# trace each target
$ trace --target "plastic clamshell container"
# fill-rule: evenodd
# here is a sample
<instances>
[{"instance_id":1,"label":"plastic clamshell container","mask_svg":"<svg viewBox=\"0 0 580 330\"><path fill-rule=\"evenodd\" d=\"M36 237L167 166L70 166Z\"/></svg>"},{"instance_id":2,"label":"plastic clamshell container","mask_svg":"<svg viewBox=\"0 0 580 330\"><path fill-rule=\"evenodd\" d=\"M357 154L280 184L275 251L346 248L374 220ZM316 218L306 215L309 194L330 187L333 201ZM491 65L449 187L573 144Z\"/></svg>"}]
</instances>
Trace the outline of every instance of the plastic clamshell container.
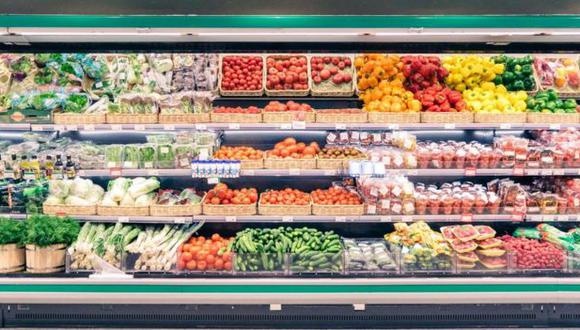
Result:
<instances>
[{"instance_id":1,"label":"plastic clamshell container","mask_svg":"<svg viewBox=\"0 0 580 330\"><path fill-rule=\"evenodd\" d=\"M426 247L416 247L409 249L400 249L400 261L402 274L451 274L455 273L456 261L455 253L451 253L450 255L441 253L437 254L433 249Z\"/></svg>"},{"instance_id":2,"label":"plastic clamshell container","mask_svg":"<svg viewBox=\"0 0 580 330\"><path fill-rule=\"evenodd\" d=\"M287 273L288 255L284 253L255 253L251 254L234 254L233 259L233 264L234 274L239 275L284 275Z\"/></svg>"},{"instance_id":3,"label":"plastic clamshell container","mask_svg":"<svg viewBox=\"0 0 580 330\"><path fill-rule=\"evenodd\" d=\"M400 266L398 253L394 253L390 251L385 241L381 239L348 239L344 238L343 242L345 257L345 275L370 276L382 276L386 274L398 274L400 270Z\"/></svg>"},{"instance_id":4,"label":"plastic clamshell container","mask_svg":"<svg viewBox=\"0 0 580 330\"><path fill-rule=\"evenodd\" d=\"M477 256L479 260L470 262L471 261L462 260L460 255L457 255L456 266L457 264L457 273L465 275L483 275L487 274L491 275L498 274L507 274L513 272L513 265L512 254L506 252L504 255L495 257L486 257L474 252Z\"/></svg>"},{"instance_id":5,"label":"plastic clamshell container","mask_svg":"<svg viewBox=\"0 0 580 330\"><path fill-rule=\"evenodd\" d=\"M329 253L318 251L308 251L298 254L290 254L289 273L293 275L296 274L342 274L344 270L344 252L340 251L335 253Z\"/></svg>"},{"instance_id":6,"label":"plastic clamshell container","mask_svg":"<svg viewBox=\"0 0 580 330\"><path fill-rule=\"evenodd\" d=\"M233 263L233 254L231 259L232 265L231 270L220 269L216 269L212 266L206 265L205 269L199 269L197 261L193 260L196 264L196 269L191 269L187 268L188 264L185 264L183 269L180 269L180 266L178 264L182 253L178 252L177 256L176 271L177 274L185 275L188 274L196 275L221 276L232 275L234 274Z\"/></svg>"},{"instance_id":7,"label":"plastic clamshell container","mask_svg":"<svg viewBox=\"0 0 580 330\"><path fill-rule=\"evenodd\" d=\"M77 260L74 256L69 253L68 249L67 248L65 259L65 267L66 273L78 274L87 273L95 273L96 271L93 265L92 264L88 265L87 266L84 262L83 265L79 265L80 260ZM89 254L85 257L90 260L90 258Z\"/></svg>"}]
</instances>

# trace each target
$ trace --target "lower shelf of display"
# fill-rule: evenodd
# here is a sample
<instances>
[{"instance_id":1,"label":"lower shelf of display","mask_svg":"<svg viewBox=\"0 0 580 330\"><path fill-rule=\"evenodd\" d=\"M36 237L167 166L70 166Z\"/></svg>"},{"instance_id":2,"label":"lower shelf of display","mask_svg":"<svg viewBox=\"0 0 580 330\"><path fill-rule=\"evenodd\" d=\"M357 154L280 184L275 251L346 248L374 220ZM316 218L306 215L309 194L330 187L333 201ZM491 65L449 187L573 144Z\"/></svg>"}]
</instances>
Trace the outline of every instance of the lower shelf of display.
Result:
<instances>
[{"instance_id":1,"label":"lower shelf of display","mask_svg":"<svg viewBox=\"0 0 580 330\"><path fill-rule=\"evenodd\" d=\"M356 304L447 304L474 303L577 303L580 296L580 278L540 277L503 277L499 278L485 277L457 278L362 278L340 279L318 278L270 278L250 279L246 278L184 279L142 279L132 278L126 279L104 278L0 278L0 300L4 303L54 303L58 304L109 303L134 303L145 304L168 303L192 303L198 302L217 304Z\"/></svg>"},{"instance_id":2,"label":"lower shelf of display","mask_svg":"<svg viewBox=\"0 0 580 330\"><path fill-rule=\"evenodd\" d=\"M546 176L580 175L580 168L527 169L499 168L488 169L482 168L471 168L467 169L386 169L385 175L399 174L409 176L535 176L539 175ZM78 175L82 177L107 177L132 176L185 177L190 177L192 173L191 169L123 169L119 170L103 169L94 169L92 170L79 170ZM242 170L239 176L344 176L349 175L348 171L331 169L253 169L251 170Z\"/></svg>"},{"instance_id":3,"label":"lower shelf of display","mask_svg":"<svg viewBox=\"0 0 580 330\"><path fill-rule=\"evenodd\" d=\"M167 131L184 130L229 130L233 131L240 130L294 130L298 131L311 130L397 130L401 129L408 130L483 130L488 129L511 130L540 129L550 129L554 130L571 127L580 127L579 124L560 123L552 124L512 123L491 124L481 123L421 123L399 124L375 123L302 123L298 124L294 123L210 123L188 124L100 124L78 125L32 124L0 124L0 129L8 130L35 131L116 131L124 130L137 131L156 131L163 130Z\"/></svg>"},{"instance_id":4,"label":"lower shelf of display","mask_svg":"<svg viewBox=\"0 0 580 330\"><path fill-rule=\"evenodd\" d=\"M103 222L146 223L188 223L202 221L209 223L310 223L382 223L423 221L430 222L521 222L571 222L580 221L580 214L528 214L523 217L511 214L476 214L472 215L374 215L352 216L319 216L315 215L295 216L269 216L263 215L241 216L216 216L204 215L173 217L145 216L112 216L90 215L71 215L69 216L80 221ZM26 214L8 214L0 214L0 217L8 217L16 219L22 219L26 218Z\"/></svg>"}]
</instances>

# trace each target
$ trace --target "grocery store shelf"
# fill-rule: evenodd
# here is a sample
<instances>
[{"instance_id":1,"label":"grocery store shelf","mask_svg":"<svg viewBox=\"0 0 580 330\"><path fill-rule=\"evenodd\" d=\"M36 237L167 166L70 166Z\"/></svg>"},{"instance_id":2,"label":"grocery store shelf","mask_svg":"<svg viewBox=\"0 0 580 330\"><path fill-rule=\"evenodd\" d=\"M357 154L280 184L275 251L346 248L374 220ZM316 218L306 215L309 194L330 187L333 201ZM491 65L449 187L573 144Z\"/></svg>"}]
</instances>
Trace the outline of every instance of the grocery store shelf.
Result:
<instances>
[{"instance_id":1,"label":"grocery store shelf","mask_svg":"<svg viewBox=\"0 0 580 330\"><path fill-rule=\"evenodd\" d=\"M259 278L176 279L64 278L26 278L0 278L0 303L51 303L58 304L107 303L174 304L201 301L205 304L383 304L425 304L502 303L577 303L580 298L580 278L538 277L533 278L511 277L445 278L367 278L345 279L318 278L314 279L300 278Z\"/></svg>"},{"instance_id":2,"label":"grocery store shelf","mask_svg":"<svg viewBox=\"0 0 580 330\"><path fill-rule=\"evenodd\" d=\"M546 176L580 175L580 168L535 169L519 169L515 170L510 168L484 169L480 168L469 168L467 169L390 169L386 170L385 175L399 174L409 176L434 176L438 177L443 176L449 176L453 177L460 176L533 176L539 175ZM79 170L78 175L84 177L113 177L124 176L128 177L141 176L176 177L191 177L192 173L190 169L96 169L92 170ZM348 171L340 170L310 169L254 169L252 170L242 170L239 176L313 176L317 177L326 176L343 176L348 175Z\"/></svg>"},{"instance_id":3,"label":"grocery store shelf","mask_svg":"<svg viewBox=\"0 0 580 330\"><path fill-rule=\"evenodd\" d=\"M219 216L203 215L170 217L148 216L112 216L90 215L69 215L80 221L85 221L109 223L114 222L131 223L166 224L175 223L179 224L203 221L209 223L305 223L383 223L423 221L430 222L520 222L524 221L529 222L571 222L580 221L580 214L528 214L524 216L509 214L474 214L428 215L378 215L344 216L325 215L321 216L314 215L294 216L272 216L262 215L240 216ZM0 217L9 217L15 219L25 219L27 214L2 213Z\"/></svg>"},{"instance_id":4,"label":"grocery store shelf","mask_svg":"<svg viewBox=\"0 0 580 330\"><path fill-rule=\"evenodd\" d=\"M84 125L69 125L35 124L29 126L32 131L104 131L111 130L115 131L126 130L134 131L185 130L303 130L396 130L400 129L409 130L485 130L493 129L508 130L543 129L552 129L556 130L561 128L576 127L580 127L580 124L530 124L526 123L502 124L483 124L477 123L455 124L456 123L438 124L419 123L413 124L387 124L365 123L348 123L344 124L340 123L333 124L321 123L288 123L282 124L260 123L205 123L203 124L106 124ZM8 128L13 124L5 124Z\"/></svg>"}]
</instances>

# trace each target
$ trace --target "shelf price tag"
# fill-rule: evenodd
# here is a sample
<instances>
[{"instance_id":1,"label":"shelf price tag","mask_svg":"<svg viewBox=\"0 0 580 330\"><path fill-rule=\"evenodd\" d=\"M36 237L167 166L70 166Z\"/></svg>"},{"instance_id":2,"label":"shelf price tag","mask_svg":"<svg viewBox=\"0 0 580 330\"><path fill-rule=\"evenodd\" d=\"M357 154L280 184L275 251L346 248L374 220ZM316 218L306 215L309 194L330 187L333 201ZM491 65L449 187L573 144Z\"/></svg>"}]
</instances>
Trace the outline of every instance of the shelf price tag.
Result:
<instances>
[{"instance_id":1,"label":"shelf price tag","mask_svg":"<svg viewBox=\"0 0 580 330\"><path fill-rule=\"evenodd\" d=\"M242 172L244 176L255 176L255 170L243 170Z\"/></svg>"},{"instance_id":2,"label":"shelf price tag","mask_svg":"<svg viewBox=\"0 0 580 330\"><path fill-rule=\"evenodd\" d=\"M296 130L302 130L306 129L306 125L305 121L293 121L291 125L292 128Z\"/></svg>"},{"instance_id":3,"label":"shelf price tag","mask_svg":"<svg viewBox=\"0 0 580 330\"><path fill-rule=\"evenodd\" d=\"M237 222L237 217L235 216L226 216L225 219L226 222Z\"/></svg>"},{"instance_id":4,"label":"shelf price tag","mask_svg":"<svg viewBox=\"0 0 580 330\"><path fill-rule=\"evenodd\" d=\"M83 170L79 170L78 172L77 170L77 175L80 177L84 177L86 174L87 173Z\"/></svg>"},{"instance_id":5,"label":"shelf price tag","mask_svg":"<svg viewBox=\"0 0 580 330\"><path fill-rule=\"evenodd\" d=\"M280 129L284 130L288 130L292 129L292 124L288 123L284 123L280 124Z\"/></svg>"},{"instance_id":6,"label":"shelf price tag","mask_svg":"<svg viewBox=\"0 0 580 330\"><path fill-rule=\"evenodd\" d=\"M198 130L207 130L207 125L205 124L195 124L195 129ZM238 127L239 129L239 125L238 123Z\"/></svg>"},{"instance_id":7,"label":"shelf price tag","mask_svg":"<svg viewBox=\"0 0 580 330\"><path fill-rule=\"evenodd\" d=\"M122 169L118 168L113 168L109 169L109 175L113 177L117 177L122 175Z\"/></svg>"},{"instance_id":8,"label":"shelf price tag","mask_svg":"<svg viewBox=\"0 0 580 330\"><path fill-rule=\"evenodd\" d=\"M235 130L239 130L240 128L240 124L238 123L230 123L228 126L229 129Z\"/></svg>"},{"instance_id":9,"label":"shelf price tag","mask_svg":"<svg viewBox=\"0 0 580 330\"><path fill-rule=\"evenodd\" d=\"M66 125L66 130L69 131L78 131L78 129L77 125Z\"/></svg>"},{"instance_id":10,"label":"shelf price tag","mask_svg":"<svg viewBox=\"0 0 580 330\"><path fill-rule=\"evenodd\" d=\"M117 219L119 223L128 223L130 219L129 217L123 216L122 217L118 217L118 219Z\"/></svg>"},{"instance_id":11,"label":"shelf price tag","mask_svg":"<svg viewBox=\"0 0 580 330\"><path fill-rule=\"evenodd\" d=\"M283 216L282 218L282 222L292 222L294 221L294 217L292 216Z\"/></svg>"},{"instance_id":12,"label":"shelf price tag","mask_svg":"<svg viewBox=\"0 0 580 330\"><path fill-rule=\"evenodd\" d=\"M532 222L541 222L542 220L542 216L540 215L527 215L527 219L528 219Z\"/></svg>"},{"instance_id":13,"label":"shelf price tag","mask_svg":"<svg viewBox=\"0 0 580 330\"><path fill-rule=\"evenodd\" d=\"M95 125L91 124L88 124L83 126L83 130L88 131L94 131L95 129Z\"/></svg>"},{"instance_id":14,"label":"shelf price tag","mask_svg":"<svg viewBox=\"0 0 580 330\"><path fill-rule=\"evenodd\" d=\"M174 223L177 224L185 224L186 222L186 218L182 217L175 217L174 219Z\"/></svg>"},{"instance_id":15,"label":"shelf price tag","mask_svg":"<svg viewBox=\"0 0 580 330\"><path fill-rule=\"evenodd\" d=\"M345 130L347 129L347 125L343 123L336 123L335 125L335 129L338 130Z\"/></svg>"},{"instance_id":16,"label":"shelf price tag","mask_svg":"<svg viewBox=\"0 0 580 330\"><path fill-rule=\"evenodd\" d=\"M31 130L34 131L43 131L44 129L42 125L31 125Z\"/></svg>"},{"instance_id":17,"label":"shelf price tag","mask_svg":"<svg viewBox=\"0 0 580 330\"><path fill-rule=\"evenodd\" d=\"M170 124L167 124L163 125L163 130L170 131L176 130L175 129L175 125Z\"/></svg>"},{"instance_id":18,"label":"shelf price tag","mask_svg":"<svg viewBox=\"0 0 580 330\"><path fill-rule=\"evenodd\" d=\"M532 176L539 175L540 172L539 169L526 169L526 174Z\"/></svg>"},{"instance_id":19,"label":"shelf price tag","mask_svg":"<svg viewBox=\"0 0 580 330\"><path fill-rule=\"evenodd\" d=\"M444 124L444 129L451 130L455 129L456 127L455 123L446 123L448 124Z\"/></svg>"},{"instance_id":20,"label":"shelf price tag","mask_svg":"<svg viewBox=\"0 0 580 330\"><path fill-rule=\"evenodd\" d=\"M123 130L123 126L118 124L114 124L116 125L111 125L110 128L112 131L121 131Z\"/></svg>"},{"instance_id":21,"label":"shelf price tag","mask_svg":"<svg viewBox=\"0 0 580 330\"><path fill-rule=\"evenodd\" d=\"M65 126L63 125L55 125L54 127L54 131L65 131Z\"/></svg>"},{"instance_id":22,"label":"shelf price tag","mask_svg":"<svg viewBox=\"0 0 580 330\"><path fill-rule=\"evenodd\" d=\"M399 130L400 127L399 124L389 124L388 127L389 130Z\"/></svg>"},{"instance_id":23,"label":"shelf price tag","mask_svg":"<svg viewBox=\"0 0 580 330\"><path fill-rule=\"evenodd\" d=\"M569 221L569 217L568 215L560 214L561 215L557 215L556 218L557 221Z\"/></svg>"},{"instance_id":24,"label":"shelf price tag","mask_svg":"<svg viewBox=\"0 0 580 330\"><path fill-rule=\"evenodd\" d=\"M290 176L300 176L301 172L301 170L299 169L289 169L288 171Z\"/></svg>"},{"instance_id":25,"label":"shelf price tag","mask_svg":"<svg viewBox=\"0 0 580 330\"><path fill-rule=\"evenodd\" d=\"M368 205L367 208L367 214L376 214L376 205Z\"/></svg>"},{"instance_id":26,"label":"shelf price tag","mask_svg":"<svg viewBox=\"0 0 580 330\"><path fill-rule=\"evenodd\" d=\"M553 169L553 175L555 175L560 176L565 174L565 173L564 169Z\"/></svg>"},{"instance_id":27,"label":"shelf price tag","mask_svg":"<svg viewBox=\"0 0 580 330\"><path fill-rule=\"evenodd\" d=\"M324 176L334 176L339 174L337 170L336 171L334 170L324 170L323 173Z\"/></svg>"},{"instance_id":28,"label":"shelf price tag","mask_svg":"<svg viewBox=\"0 0 580 330\"><path fill-rule=\"evenodd\" d=\"M135 124L134 126L134 130L137 131L144 131L146 128L146 126L142 124Z\"/></svg>"},{"instance_id":29,"label":"shelf price tag","mask_svg":"<svg viewBox=\"0 0 580 330\"><path fill-rule=\"evenodd\" d=\"M388 216L381 216L379 220L381 222L390 222L388 223L392 222L392 218Z\"/></svg>"},{"instance_id":30,"label":"shelf price tag","mask_svg":"<svg viewBox=\"0 0 580 330\"><path fill-rule=\"evenodd\" d=\"M545 169L541 170L541 175L548 176L554 175L553 174L553 170L551 169Z\"/></svg>"},{"instance_id":31,"label":"shelf price tag","mask_svg":"<svg viewBox=\"0 0 580 330\"><path fill-rule=\"evenodd\" d=\"M412 169L413 170L408 170L406 171L406 175L411 176L417 176L418 174L418 170Z\"/></svg>"},{"instance_id":32,"label":"shelf price tag","mask_svg":"<svg viewBox=\"0 0 580 330\"><path fill-rule=\"evenodd\" d=\"M550 124L549 127L550 130L559 130L561 127L561 125L559 124Z\"/></svg>"},{"instance_id":33,"label":"shelf price tag","mask_svg":"<svg viewBox=\"0 0 580 330\"><path fill-rule=\"evenodd\" d=\"M159 176L160 174L159 170L157 169L150 169L146 171L148 177L149 176Z\"/></svg>"},{"instance_id":34,"label":"shelf price tag","mask_svg":"<svg viewBox=\"0 0 580 330\"><path fill-rule=\"evenodd\" d=\"M499 127L501 129L503 129L508 130L512 128L512 127L511 123L501 123Z\"/></svg>"},{"instance_id":35,"label":"shelf price tag","mask_svg":"<svg viewBox=\"0 0 580 330\"><path fill-rule=\"evenodd\" d=\"M525 216L521 213L517 212L513 213L512 212L510 219L514 222L522 222L524 217Z\"/></svg>"},{"instance_id":36,"label":"shelf price tag","mask_svg":"<svg viewBox=\"0 0 580 330\"><path fill-rule=\"evenodd\" d=\"M476 168L474 167L467 167L469 168L465 168L465 176L475 176L476 174Z\"/></svg>"},{"instance_id":37,"label":"shelf price tag","mask_svg":"<svg viewBox=\"0 0 580 330\"><path fill-rule=\"evenodd\" d=\"M517 166L513 168L513 175L519 176L523 176L524 174L524 168L521 166Z\"/></svg>"},{"instance_id":38,"label":"shelf price tag","mask_svg":"<svg viewBox=\"0 0 580 330\"><path fill-rule=\"evenodd\" d=\"M413 220L413 216L402 216L401 219L402 222L412 222Z\"/></svg>"},{"instance_id":39,"label":"shelf price tag","mask_svg":"<svg viewBox=\"0 0 580 330\"><path fill-rule=\"evenodd\" d=\"M335 222L346 222L346 217L344 216L336 216L335 218Z\"/></svg>"},{"instance_id":40,"label":"shelf price tag","mask_svg":"<svg viewBox=\"0 0 580 330\"><path fill-rule=\"evenodd\" d=\"M207 179L207 183L210 185L218 184L219 182L219 178L215 177L212 177Z\"/></svg>"},{"instance_id":41,"label":"shelf price tag","mask_svg":"<svg viewBox=\"0 0 580 330\"><path fill-rule=\"evenodd\" d=\"M462 222L472 222L473 220L473 215L469 213L465 213L467 214L462 214L460 220Z\"/></svg>"}]
</instances>

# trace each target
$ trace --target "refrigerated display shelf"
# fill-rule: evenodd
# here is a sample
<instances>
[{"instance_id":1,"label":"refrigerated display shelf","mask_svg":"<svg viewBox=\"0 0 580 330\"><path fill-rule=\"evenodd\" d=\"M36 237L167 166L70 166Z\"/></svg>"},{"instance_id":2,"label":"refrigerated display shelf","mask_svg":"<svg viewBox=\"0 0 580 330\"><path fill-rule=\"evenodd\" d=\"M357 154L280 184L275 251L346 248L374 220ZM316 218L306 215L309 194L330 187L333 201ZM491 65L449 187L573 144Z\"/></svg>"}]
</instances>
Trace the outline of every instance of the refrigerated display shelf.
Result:
<instances>
[{"instance_id":1,"label":"refrigerated display shelf","mask_svg":"<svg viewBox=\"0 0 580 330\"><path fill-rule=\"evenodd\" d=\"M535 176L539 175L548 176L573 176L580 175L580 168L544 168L540 169L534 168L499 168L495 169L475 168L468 168L466 169L389 169L385 170L385 176L397 174L413 177L436 176L436 177L447 176L453 177L464 176ZM85 170L79 170L77 174L82 177L113 177L126 176L130 177L137 176L180 177L191 176L193 172L189 169L89 169ZM328 176L349 176L348 170L305 169L254 169L252 170L241 170L240 176L311 176L315 177Z\"/></svg>"},{"instance_id":2,"label":"refrigerated display shelf","mask_svg":"<svg viewBox=\"0 0 580 330\"><path fill-rule=\"evenodd\" d=\"M299 216L275 216L263 215L241 216L217 216L203 215L170 217L148 216L112 216L90 215L68 215L80 221L100 222L111 223L111 222L160 224L171 223L188 223L202 221L209 223L323 223L385 223L422 221L431 222L449 222L453 223L462 222L509 222L520 223L524 221L529 222L554 222L558 221L571 222L580 221L580 214L529 214L525 215L513 214L466 214L462 215L373 215L351 216L319 216L315 215ZM13 219L25 219L27 214L3 213L0 217L9 217Z\"/></svg>"},{"instance_id":3,"label":"refrigerated display shelf","mask_svg":"<svg viewBox=\"0 0 580 330\"><path fill-rule=\"evenodd\" d=\"M580 124L574 123L543 124L521 123L508 123L496 124L474 123L441 123L433 124L429 123L395 124L355 123L339 123L335 124L294 122L281 124L263 123L211 123L189 124L108 124L74 125L32 124L1 124L0 129L26 131L120 131L124 130L133 131L154 131L165 130L169 131L180 130L292 130L300 131L311 130L431 130L523 130L546 129L557 130L563 128L569 128L573 127L580 128Z\"/></svg>"}]
</instances>

